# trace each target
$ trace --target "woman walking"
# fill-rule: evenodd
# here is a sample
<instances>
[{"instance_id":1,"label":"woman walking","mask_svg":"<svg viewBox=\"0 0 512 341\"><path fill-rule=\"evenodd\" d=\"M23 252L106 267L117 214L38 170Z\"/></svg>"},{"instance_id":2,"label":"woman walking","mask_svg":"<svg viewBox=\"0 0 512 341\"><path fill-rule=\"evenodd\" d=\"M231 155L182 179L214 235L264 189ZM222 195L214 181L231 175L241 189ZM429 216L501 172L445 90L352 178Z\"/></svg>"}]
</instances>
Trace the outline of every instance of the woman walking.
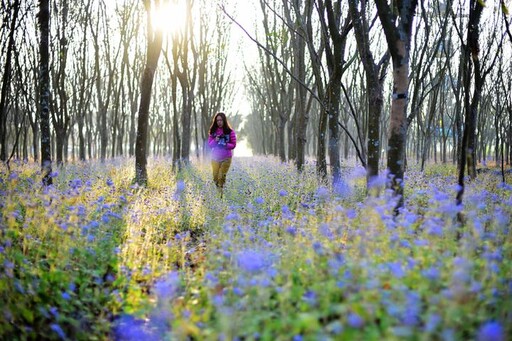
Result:
<instances>
[{"instance_id":1,"label":"woman walking","mask_svg":"<svg viewBox=\"0 0 512 341\"><path fill-rule=\"evenodd\" d=\"M211 160L214 182L222 199L224 186L226 179L226 175L230 167L234 148L236 147L236 136L235 132L231 127L227 120L226 116L223 112L219 112L214 115L212 123L209 130L208 144L212 150L211 155Z\"/></svg>"}]
</instances>

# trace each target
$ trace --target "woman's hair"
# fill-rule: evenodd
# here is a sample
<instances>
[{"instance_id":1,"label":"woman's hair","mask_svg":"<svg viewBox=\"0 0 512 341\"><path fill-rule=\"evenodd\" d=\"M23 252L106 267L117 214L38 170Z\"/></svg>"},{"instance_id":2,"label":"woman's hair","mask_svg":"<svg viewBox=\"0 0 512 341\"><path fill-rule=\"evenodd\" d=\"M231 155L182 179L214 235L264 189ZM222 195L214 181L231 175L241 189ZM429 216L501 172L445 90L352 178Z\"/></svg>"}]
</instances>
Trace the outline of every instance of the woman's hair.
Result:
<instances>
[{"instance_id":1,"label":"woman's hair","mask_svg":"<svg viewBox=\"0 0 512 341\"><path fill-rule=\"evenodd\" d=\"M232 130L231 126L230 125L227 120L225 113L221 112L217 112L213 117L211 125L209 129L209 134L212 135L215 133L218 128L218 126L216 120L218 116L222 117L223 121L223 130L224 134L230 134Z\"/></svg>"}]
</instances>

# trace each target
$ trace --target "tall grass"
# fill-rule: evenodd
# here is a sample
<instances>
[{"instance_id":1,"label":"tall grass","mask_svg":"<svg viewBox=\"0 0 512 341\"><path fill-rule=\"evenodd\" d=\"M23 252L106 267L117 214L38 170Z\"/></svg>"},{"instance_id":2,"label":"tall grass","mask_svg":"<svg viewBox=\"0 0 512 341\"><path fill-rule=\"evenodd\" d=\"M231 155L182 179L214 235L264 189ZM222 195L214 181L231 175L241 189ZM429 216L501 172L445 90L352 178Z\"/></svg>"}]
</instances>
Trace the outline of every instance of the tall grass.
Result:
<instances>
[{"instance_id":1,"label":"tall grass","mask_svg":"<svg viewBox=\"0 0 512 341\"><path fill-rule=\"evenodd\" d=\"M395 198L384 189L385 177L375 183L380 187L367 198L364 172L358 167L347 168L343 183L334 188L316 179L313 165L308 165L302 174L273 158L234 158L223 200L219 197L211 181L209 163L196 161L177 174L172 172L169 159L152 159L149 165L149 185L144 188L132 184L133 159L118 159L103 163L70 164L59 170L53 187L42 188L37 164L15 164L10 171L1 168L0 187L2 198L0 215L0 339L201 340L392 340L399 339L422 340L506 340L512 336L512 264L512 238L510 234L512 211L512 190L490 172L467 184L464 207L455 206L456 182L448 168L430 167L423 173L410 168L406 180L406 204L399 217L393 218ZM462 211L466 220L461 226L456 218Z\"/></svg>"}]
</instances>

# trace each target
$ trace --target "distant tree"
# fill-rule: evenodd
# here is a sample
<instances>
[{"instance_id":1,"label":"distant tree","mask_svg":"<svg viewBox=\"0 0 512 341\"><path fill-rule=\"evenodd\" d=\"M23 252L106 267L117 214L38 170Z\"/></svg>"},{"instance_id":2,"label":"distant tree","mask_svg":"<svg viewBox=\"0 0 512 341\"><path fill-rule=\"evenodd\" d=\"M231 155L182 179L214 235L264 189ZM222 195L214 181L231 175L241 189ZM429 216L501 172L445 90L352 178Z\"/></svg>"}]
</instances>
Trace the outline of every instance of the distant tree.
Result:
<instances>
[{"instance_id":1,"label":"distant tree","mask_svg":"<svg viewBox=\"0 0 512 341\"><path fill-rule=\"evenodd\" d=\"M375 60L370 44L370 25L366 8L366 1L349 0L350 13L352 18L358 51L365 73L366 81L368 112L367 162L366 167L368 184L370 184L371 180L378 175L381 149L380 136L380 125L384 101L384 82L390 55L386 53L381 57L378 63ZM357 5L360 4L360 9Z\"/></svg>"},{"instance_id":2,"label":"distant tree","mask_svg":"<svg viewBox=\"0 0 512 341\"><path fill-rule=\"evenodd\" d=\"M40 104L41 144L41 153L42 181L44 185L51 185L53 181L52 176L51 142L50 121L50 91L49 68L49 43L50 21L50 15L49 0L39 0L39 11L38 15L40 36L39 53L40 53L39 74L39 82L40 92L39 96Z\"/></svg>"},{"instance_id":3,"label":"distant tree","mask_svg":"<svg viewBox=\"0 0 512 341\"><path fill-rule=\"evenodd\" d=\"M6 16L11 15L8 35L7 50L5 60L4 73L3 73L0 98L0 161L7 162L7 115L9 103L8 104L9 96L9 90L12 73L13 53L15 53L15 39L16 27L18 24L18 16L20 9L20 0L15 0L6 12Z\"/></svg>"},{"instance_id":4,"label":"distant tree","mask_svg":"<svg viewBox=\"0 0 512 341\"><path fill-rule=\"evenodd\" d=\"M158 5L160 1L143 0L147 15L147 48L146 65L142 77L140 91L140 102L138 114L138 121L135 154L135 182L143 186L147 185L148 178L147 173L147 147L148 133L149 111L154 77L162 47L163 35L162 31L155 28L151 20L151 12L152 6Z\"/></svg>"},{"instance_id":5,"label":"distant tree","mask_svg":"<svg viewBox=\"0 0 512 341\"><path fill-rule=\"evenodd\" d=\"M70 36L72 36L73 27L70 28L70 22L73 22L73 18L69 19L70 8L67 0L62 0L59 4L59 10L60 18L56 18L57 24L57 35L58 40L55 44L57 52L57 57L53 64L56 66L51 69L52 73L53 86L52 87L56 92L55 96L51 96L51 112L52 125L54 129L56 146L55 153L57 165L62 165L64 161L65 151L70 128L72 124L72 116L69 110L69 95L67 90L68 74L68 56Z\"/></svg>"},{"instance_id":6,"label":"distant tree","mask_svg":"<svg viewBox=\"0 0 512 341\"><path fill-rule=\"evenodd\" d=\"M293 134L294 140L291 144L296 146L296 153L290 152L290 157L295 156L295 161L298 172L302 171L305 163L305 159L307 140L307 132L309 120L309 111L311 107L313 96L308 95L307 88L303 85L307 83L306 50L306 34L305 29L307 25L300 24L306 21L310 21L312 16L313 7L311 1L291 1L283 0L284 10L287 20L288 26L295 30L296 34L290 34L291 43L290 45L293 51L293 73L298 81L293 83L295 95L294 98L295 102L294 105L295 111L293 127ZM289 5L293 10L292 12L288 7ZM291 13L294 14L293 18Z\"/></svg>"},{"instance_id":7,"label":"distant tree","mask_svg":"<svg viewBox=\"0 0 512 341\"><path fill-rule=\"evenodd\" d=\"M480 26L480 22L484 6L482 0L470 0L466 42L463 46L463 60L462 69L463 75L465 119L464 120L464 129L462 139L461 152L458 167L459 171L458 178L459 189L456 198L457 204L461 204L464 192L464 178L466 174L466 167L469 177L472 179L476 178L476 150L477 146L476 135L478 116L481 104L483 90L486 77L493 68L499 54L495 51L487 50L482 63L479 39L481 35ZM497 38L498 42L497 48L501 51L504 36L502 35ZM496 30L492 30L492 39L496 39ZM485 63L486 59L489 63L486 67ZM459 39L463 39L459 33Z\"/></svg>"}]
</instances>

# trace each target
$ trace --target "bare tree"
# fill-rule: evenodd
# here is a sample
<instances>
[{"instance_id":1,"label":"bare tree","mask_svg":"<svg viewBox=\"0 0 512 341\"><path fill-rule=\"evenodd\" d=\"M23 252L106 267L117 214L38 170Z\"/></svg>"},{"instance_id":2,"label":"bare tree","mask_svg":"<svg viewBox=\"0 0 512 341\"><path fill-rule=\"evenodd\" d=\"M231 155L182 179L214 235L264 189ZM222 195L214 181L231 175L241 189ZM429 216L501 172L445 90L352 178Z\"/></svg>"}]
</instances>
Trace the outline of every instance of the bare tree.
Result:
<instances>
[{"instance_id":1,"label":"bare tree","mask_svg":"<svg viewBox=\"0 0 512 341\"><path fill-rule=\"evenodd\" d=\"M476 128L478 117L479 106L481 105L482 93L486 77L492 69L497 59L498 54L488 50L484 59L490 62L486 69L480 58L480 45L479 41L480 33L480 22L484 6L481 1L475 0L470 0L468 25L467 32L467 42L463 46L463 73L464 95L465 114L464 127L459 165L458 183L459 187L456 198L457 204L461 204L464 192L464 178L466 169L467 168L469 177L474 179L476 176ZM504 36L498 37L498 49L500 49ZM474 84L471 83L474 77Z\"/></svg>"},{"instance_id":2,"label":"bare tree","mask_svg":"<svg viewBox=\"0 0 512 341\"><path fill-rule=\"evenodd\" d=\"M0 98L0 161L7 161L7 123L8 101L8 93L11 79L12 65L13 62L12 57L15 50L15 39L16 27L18 19L18 15L20 10L20 0L15 0L10 6L9 11L6 11L6 15L11 14L10 25L5 62L4 71L2 79L2 82Z\"/></svg>"},{"instance_id":3,"label":"bare tree","mask_svg":"<svg viewBox=\"0 0 512 341\"><path fill-rule=\"evenodd\" d=\"M384 83L386 71L389 61L389 53L385 53L377 64L371 50L369 33L370 31L370 23L368 22L367 5L365 0L360 2L360 10L358 7L358 2L354 0L350 0L349 4L359 55L365 71L366 80L368 111L368 128L367 151L367 181L369 185L372 179L378 175L379 171L380 152L381 148L380 139L380 124L384 100Z\"/></svg>"},{"instance_id":4,"label":"bare tree","mask_svg":"<svg viewBox=\"0 0 512 341\"><path fill-rule=\"evenodd\" d=\"M50 91L49 68L49 42L50 20L50 15L49 0L39 0L39 11L38 15L40 36L39 55L40 53L39 75L40 97L39 95L40 105L41 143L41 164L43 177L42 181L44 185L51 185L53 181L52 176L51 142L50 123Z\"/></svg>"},{"instance_id":5,"label":"bare tree","mask_svg":"<svg viewBox=\"0 0 512 341\"><path fill-rule=\"evenodd\" d=\"M409 78L409 61L413 20L414 15L417 5L417 0L409 0L393 3L393 8L388 4L386 0L376 0L378 14L385 34L392 60L393 72L393 91L390 118L390 132L388 146L387 166L393 178L390 182L390 187L398 198L395 214L398 214L400 208L403 206L405 157L407 130L407 113Z\"/></svg>"},{"instance_id":6,"label":"bare tree","mask_svg":"<svg viewBox=\"0 0 512 341\"><path fill-rule=\"evenodd\" d=\"M159 0L154 3L150 0L144 0L144 4L147 14L147 50L146 63L141 82L141 89L140 102L138 114L138 119L137 134L135 152L135 182L141 185L147 185L148 178L147 173L147 145L148 133L149 111L153 83L154 77L162 47L163 35L161 30L157 30L152 24L151 17L151 8L159 3Z\"/></svg>"}]
</instances>

